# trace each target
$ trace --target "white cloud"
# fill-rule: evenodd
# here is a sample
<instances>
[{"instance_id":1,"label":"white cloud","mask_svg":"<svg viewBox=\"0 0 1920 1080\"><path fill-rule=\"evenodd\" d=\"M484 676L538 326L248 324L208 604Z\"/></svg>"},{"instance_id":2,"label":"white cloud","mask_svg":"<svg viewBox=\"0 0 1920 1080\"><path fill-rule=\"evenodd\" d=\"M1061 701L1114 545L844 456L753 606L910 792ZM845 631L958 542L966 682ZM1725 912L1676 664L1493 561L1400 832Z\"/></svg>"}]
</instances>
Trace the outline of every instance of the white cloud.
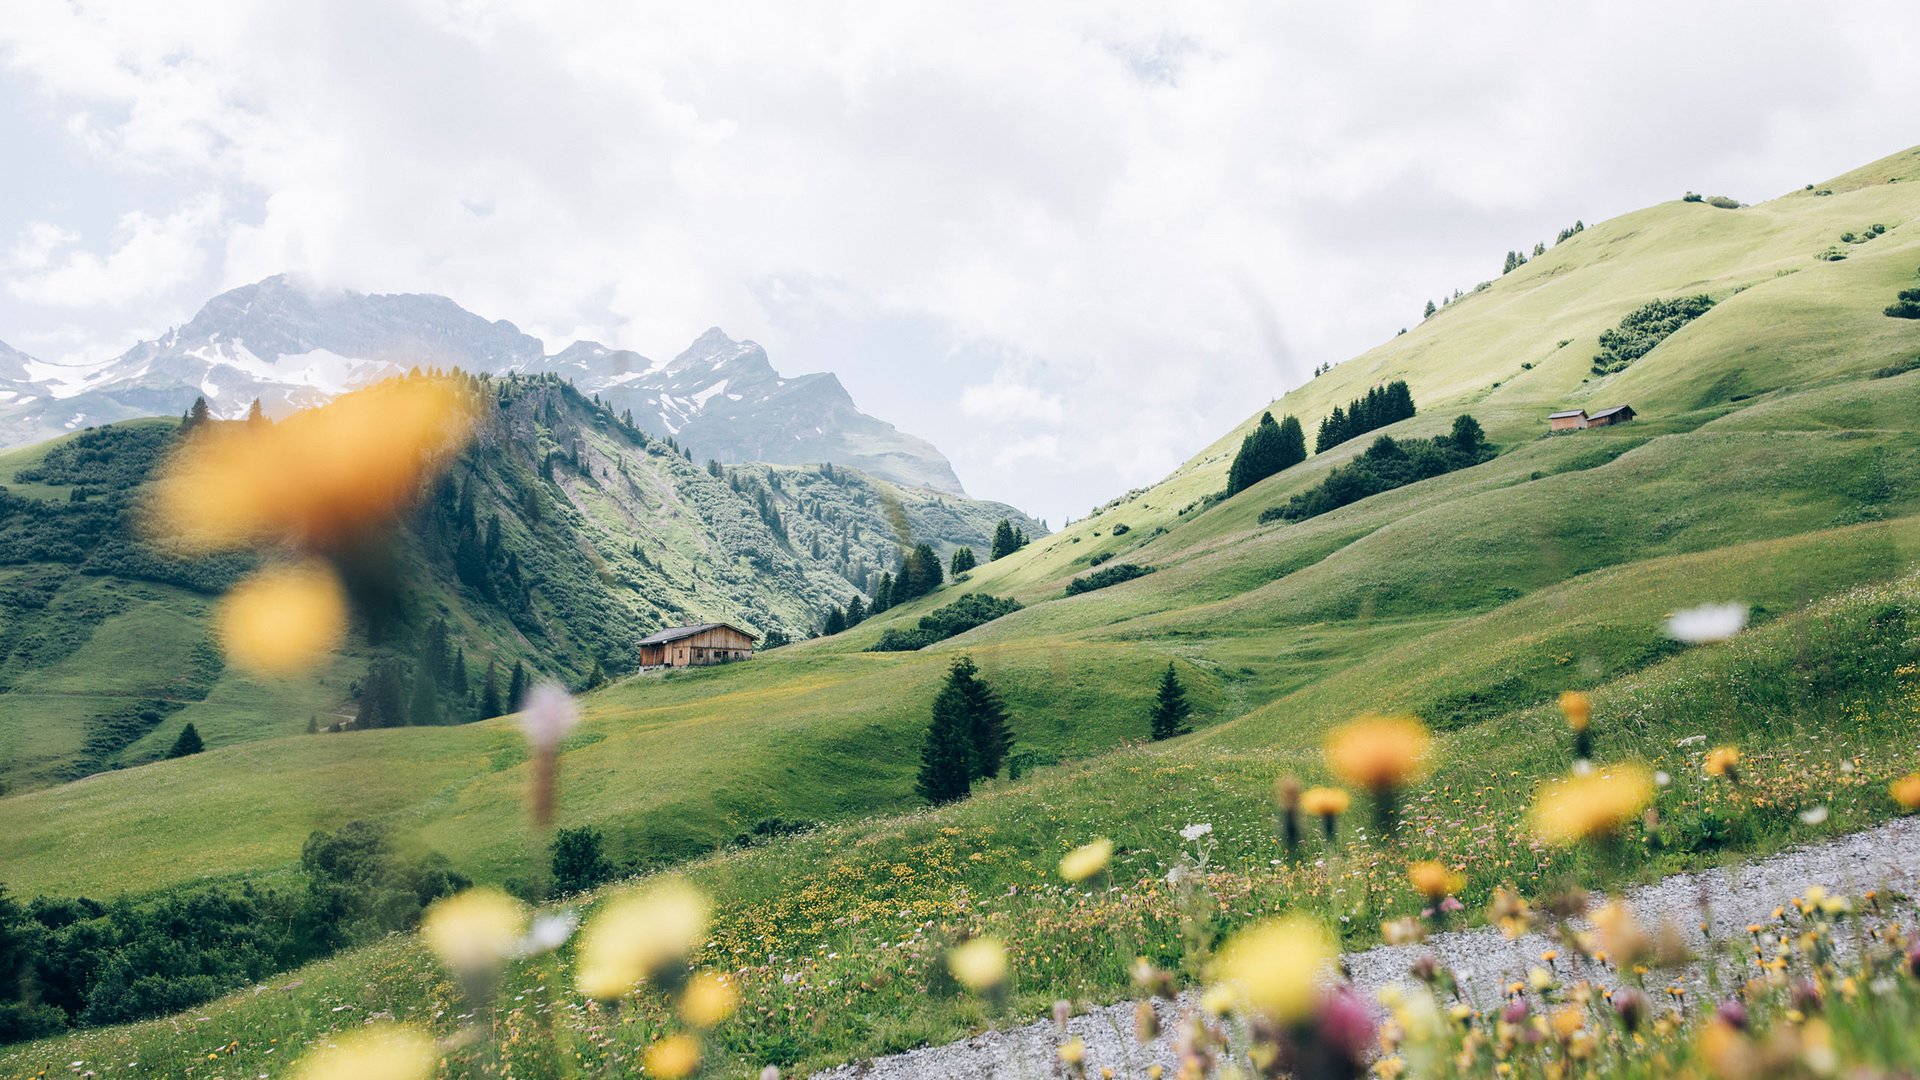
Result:
<instances>
[{"instance_id":1,"label":"white cloud","mask_svg":"<svg viewBox=\"0 0 1920 1080\"><path fill-rule=\"evenodd\" d=\"M990 382L966 387L959 402L961 412L966 416L995 423L1027 423L1058 424L1065 418L1065 412L1061 396L1003 376Z\"/></svg>"},{"instance_id":2,"label":"white cloud","mask_svg":"<svg viewBox=\"0 0 1920 1080\"><path fill-rule=\"evenodd\" d=\"M64 321L75 303L122 304L125 326L182 317L214 290L285 270L361 290L436 291L547 336L579 326L607 327L614 343L669 356L709 324L835 368L865 406L948 449L972 489L1057 514L1154 478L1322 361L1341 359L1413 321L1424 299L1489 276L1504 250L1692 188L1760 198L1899 149L1889 103L1920 97L1920 71L1884 44L1920 34L1914 6L1894 0L1825 7L1771 0L1739 10L1652 3L1276 5L1250 0L1195 3L776 4L741 7L515 0L263 5L227 0L158 5L132 0L14 0L0 29L0 63L32 82L64 145L37 150L90 155L101 174L152 176L216 200L213 219L182 221L178 198L166 205L88 205L89 191L48 191L0 233L19 236L30 219L87 234L126 214L113 252L64 256L9 283L18 303L0 307L0 337ZM905 350L876 328L853 350L824 357L793 335L817 308L881 328L898 319L1035 360L1010 381L952 370L942 348ZM979 409L996 402L1056 431L1075 456L1044 470L973 434ZM1809 55L1849 57L1805 79Z\"/></svg>"},{"instance_id":3,"label":"white cloud","mask_svg":"<svg viewBox=\"0 0 1920 1080\"><path fill-rule=\"evenodd\" d=\"M22 232L6 282L8 290L20 300L49 307L81 308L103 306L122 306L134 300L156 295L197 275L206 259L205 240L217 223L217 202L211 197L159 220L137 210L123 215L115 233L116 246L104 255L83 249L59 252L78 239L72 234L44 223L35 223Z\"/></svg>"}]
</instances>

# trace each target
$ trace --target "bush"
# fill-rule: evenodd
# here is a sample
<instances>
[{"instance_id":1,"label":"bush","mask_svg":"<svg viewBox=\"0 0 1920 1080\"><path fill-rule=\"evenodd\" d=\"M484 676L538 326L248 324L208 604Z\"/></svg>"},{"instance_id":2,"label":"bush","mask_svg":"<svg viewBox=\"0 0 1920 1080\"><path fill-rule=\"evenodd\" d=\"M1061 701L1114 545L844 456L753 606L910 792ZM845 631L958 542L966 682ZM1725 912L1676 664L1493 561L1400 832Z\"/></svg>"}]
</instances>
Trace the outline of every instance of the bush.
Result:
<instances>
[{"instance_id":1,"label":"bush","mask_svg":"<svg viewBox=\"0 0 1920 1080\"><path fill-rule=\"evenodd\" d=\"M1381 492L1471 466L1492 458L1497 450L1485 441L1479 424L1467 415L1456 418L1451 434L1420 441L1399 442L1388 436L1380 436L1360 457L1331 471L1320 484L1291 498L1286 504L1264 510L1259 519L1264 523L1276 520L1298 521L1322 514Z\"/></svg>"},{"instance_id":2,"label":"bush","mask_svg":"<svg viewBox=\"0 0 1920 1080\"><path fill-rule=\"evenodd\" d=\"M603 848L605 836L597 828L583 827L558 829L551 846L551 867L553 887L557 894L569 894L583 892L614 879L619 873L619 868L605 857Z\"/></svg>"},{"instance_id":3,"label":"bush","mask_svg":"<svg viewBox=\"0 0 1920 1080\"><path fill-rule=\"evenodd\" d=\"M1121 562L1088 575L1074 579L1066 585L1065 596L1069 597L1105 588L1152 573L1153 567Z\"/></svg>"},{"instance_id":4,"label":"bush","mask_svg":"<svg viewBox=\"0 0 1920 1080\"><path fill-rule=\"evenodd\" d=\"M1910 319L1920 319L1920 288L1902 290L1898 295L1895 303L1884 310L1884 314L1890 317Z\"/></svg>"},{"instance_id":5,"label":"bush","mask_svg":"<svg viewBox=\"0 0 1920 1080\"><path fill-rule=\"evenodd\" d=\"M1607 374L1621 370L1656 347L1684 325L1708 311L1715 304L1711 297L1702 294L1689 297L1655 300L1628 314L1617 327L1602 332L1599 339L1600 351L1594 358L1592 369L1594 374Z\"/></svg>"},{"instance_id":6,"label":"bush","mask_svg":"<svg viewBox=\"0 0 1920 1080\"><path fill-rule=\"evenodd\" d=\"M884 632L879 640L865 651L874 652L914 651L954 636L1020 609L1023 605L1009 598L999 598L984 594L969 594L920 618L916 629L910 630L891 628Z\"/></svg>"}]
</instances>

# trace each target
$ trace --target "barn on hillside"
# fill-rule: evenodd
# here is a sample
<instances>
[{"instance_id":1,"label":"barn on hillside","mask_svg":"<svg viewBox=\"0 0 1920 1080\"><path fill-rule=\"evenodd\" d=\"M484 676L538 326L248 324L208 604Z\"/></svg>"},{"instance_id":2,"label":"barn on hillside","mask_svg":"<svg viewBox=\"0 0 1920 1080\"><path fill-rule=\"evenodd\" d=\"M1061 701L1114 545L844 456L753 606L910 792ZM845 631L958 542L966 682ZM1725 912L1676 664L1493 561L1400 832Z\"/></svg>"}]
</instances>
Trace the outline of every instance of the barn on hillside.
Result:
<instances>
[{"instance_id":1,"label":"barn on hillside","mask_svg":"<svg viewBox=\"0 0 1920 1080\"><path fill-rule=\"evenodd\" d=\"M645 637L638 642L638 661L641 668L706 666L752 658L756 636L735 626L723 623L705 623L669 628Z\"/></svg>"},{"instance_id":2,"label":"barn on hillside","mask_svg":"<svg viewBox=\"0 0 1920 1080\"><path fill-rule=\"evenodd\" d=\"M1550 429L1555 432L1582 429L1586 427L1588 422L1588 417L1584 409L1557 411L1549 415Z\"/></svg>"},{"instance_id":3,"label":"barn on hillside","mask_svg":"<svg viewBox=\"0 0 1920 1080\"><path fill-rule=\"evenodd\" d=\"M1590 415L1587 419L1587 426L1591 427L1608 426L1632 421L1635 417L1635 412L1630 405L1621 405L1599 411Z\"/></svg>"}]
</instances>

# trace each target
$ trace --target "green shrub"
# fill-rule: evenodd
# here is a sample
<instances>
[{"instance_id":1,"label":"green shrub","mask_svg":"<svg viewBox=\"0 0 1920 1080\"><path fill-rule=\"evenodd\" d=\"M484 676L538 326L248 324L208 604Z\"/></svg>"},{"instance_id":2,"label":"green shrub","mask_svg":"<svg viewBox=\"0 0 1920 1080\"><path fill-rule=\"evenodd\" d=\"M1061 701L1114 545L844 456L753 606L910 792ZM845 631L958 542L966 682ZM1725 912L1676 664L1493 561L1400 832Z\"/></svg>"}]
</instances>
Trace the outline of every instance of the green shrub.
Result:
<instances>
[{"instance_id":1,"label":"green shrub","mask_svg":"<svg viewBox=\"0 0 1920 1080\"><path fill-rule=\"evenodd\" d=\"M911 630L891 628L884 632L879 640L865 651L874 652L914 651L954 636L1020 609L1022 605L1015 600L977 593L967 595L920 618L916 628Z\"/></svg>"},{"instance_id":2,"label":"green shrub","mask_svg":"<svg viewBox=\"0 0 1920 1080\"><path fill-rule=\"evenodd\" d=\"M1451 434L1426 440L1401 442L1383 435L1355 460L1332 470L1320 484L1291 498L1287 503L1263 511L1260 517L1262 524L1276 520L1299 521L1322 514L1379 493L1477 464L1493 457L1497 450L1485 441L1480 425L1468 415L1457 417Z\"/></svg>"},{"instance_id":3,"label":"green shrub","mask_svg":"<svg viewBox=\"0 0 1920 1080\"><path fill-rule=\"evenodd\" d=\"M1617 327L1602 332L1599 339L1600 352L1594 357L1592 372L1603 375L1621 370L1656 347L1684 325L1708 311L1715 304L1711 297L1701 294L1696 296L1654 300L1628 314Z\"/></svg>"},{"instance_id":4,"label":"green shrub","mask_svg":"<svg viewBox=\"0 0 1920 1080\"><path fill-rule=\"evenodd\" d=\"M1074 579L1066 585L1065 596L1069 597L1105 588L1152 573L1153 567L1129 563L1121 563L1099 570L1095 573Z\"/></svg>"}]
</instances>

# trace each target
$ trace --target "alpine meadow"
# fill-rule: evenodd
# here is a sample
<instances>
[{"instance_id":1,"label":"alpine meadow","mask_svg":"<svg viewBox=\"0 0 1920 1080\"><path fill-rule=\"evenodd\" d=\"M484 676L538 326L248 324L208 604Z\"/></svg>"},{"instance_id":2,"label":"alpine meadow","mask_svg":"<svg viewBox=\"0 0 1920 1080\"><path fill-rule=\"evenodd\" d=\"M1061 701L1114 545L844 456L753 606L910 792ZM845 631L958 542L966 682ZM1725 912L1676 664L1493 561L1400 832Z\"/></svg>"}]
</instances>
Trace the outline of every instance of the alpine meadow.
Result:
<instances>
[{"instance_id":1,"label":"alpine meadow","mask_svg":"<svg viewBox=\"0 0 1920 1080\"><path fill-rule=\"evenodd\" d=\"M187 323L80 377L0 348L0 858L0 1075L256 1077L1217 1077L1906 1077L1920 1069L1920 146L1758 202L1692 192L1484 257L1488 280L1460 282L1377 347L1302 376L1164 476L1059 525L971 493L935 444L858 410L834 374L782 375L759 345L710 330L669 363L581 340L561 348L433 295L311 291L282 276L224 291Z\"/></svg>"}]
</instances>

